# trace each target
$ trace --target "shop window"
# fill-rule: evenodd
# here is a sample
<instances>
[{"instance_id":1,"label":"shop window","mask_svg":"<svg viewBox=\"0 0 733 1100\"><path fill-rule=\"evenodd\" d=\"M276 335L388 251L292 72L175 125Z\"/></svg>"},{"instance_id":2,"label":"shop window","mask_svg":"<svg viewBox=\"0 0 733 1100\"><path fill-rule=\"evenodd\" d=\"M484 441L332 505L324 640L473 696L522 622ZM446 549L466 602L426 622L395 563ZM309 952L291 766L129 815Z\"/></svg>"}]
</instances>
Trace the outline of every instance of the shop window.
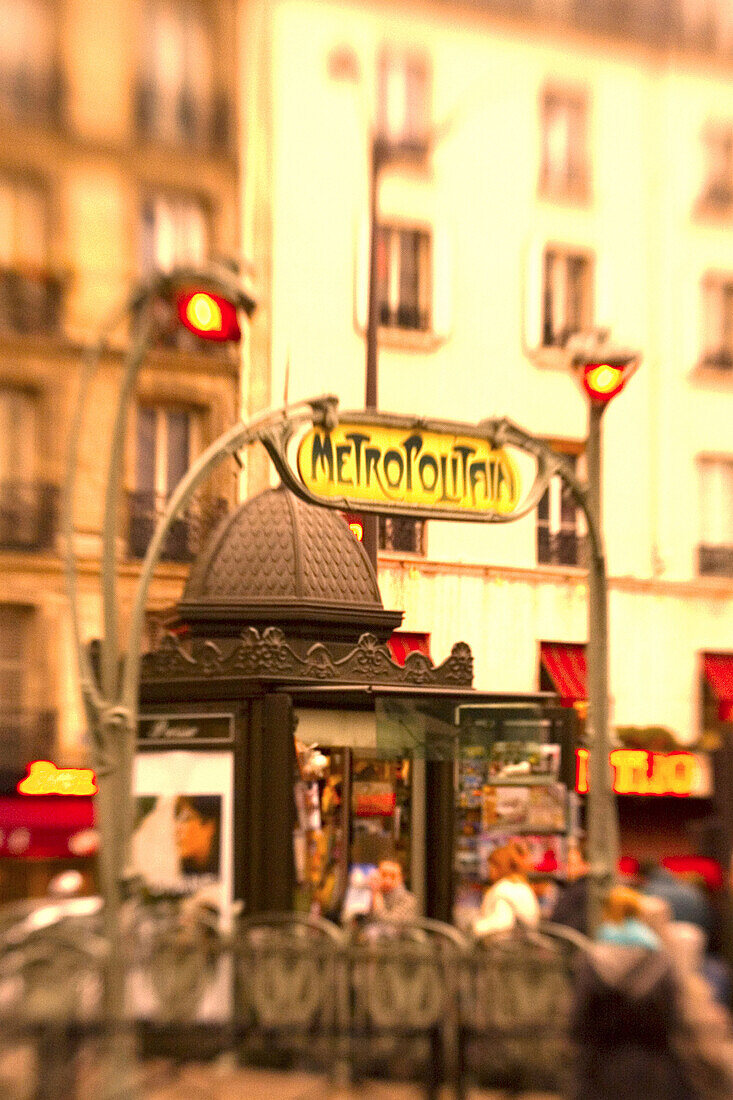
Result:
<instances>
[{"instance_id":1,"label":"shop window","mask_svg":"<svg viewBox=\"0 0 733 1100\"><path fill-rule=\"evenodd\" d=\"M587 103L584 95L552 90L548 90L543 94L541 113L542 148L541 153L540 190L548 196L563 198L586 198L589 187L589 174L587 148Z\"/></svg>"},{"instance_id":2,"label":"shop window","mask_svg":"<svg viewBox=\"0 0 733 1100\"><path fill-rule=\"evenodd\" d=\"M698 548L698 571L701 576L712 576L733 577L733 458L704 458L699 462L700 492L700 544Z\"/></svg>"},{"instance_id":3,"label":"shop window","mask_svg":"<svg viewBox=\"0 0 733 1100\"><path fill-rule=\"evenodd\" d=\"M729 371L733 370L733 277L708 276L703 283L703 334L702 365L710 368Z\"/></svg>"},{"instance_id":4,"label":"shop window","mask_svg":"<svg viewBox=\"0 0 733 1100\"><path fill-rule=\"evenodd\" d=\"M2 11L2 34L0 38L0 109L18 121L55 122L59 119L62 97L62 82L56 54L56 37L54 21L54 6L46 0L4 0Z\"/></svg>"},{"instance_id":5,"label":"shop window","mask_svg":"<svg viewBox=\"0 0 733 1100\"><path fill-rule=\"evenodd\" d=\"M217 137L218 117L221 107L214 91L214 53L213 30L202 7L188 0L178 3L167 0L147 0L144 10L143 49L136 105L136 119L138 130L143 136L174 144L207 142Z\"/></svg>"},{"instance_id":6,"label":"shop window","mask_svg":"<svg viewBox=\"0 0 733 1100\"><path fill-rule=\"evenodd\" d=\"M406 516L383 516L379 516L378 541L378 550L384 550L422 555L426 555L426 526L425 521Z\"/></svg>"},{"instance_id":7,"label":"shop window","mask_svg":"<svg viewBox=\"0 0 733 1100\"><path fill-rule=\"evenodd\" d=\"M592 329L593 267L591 257L581 252L550 247L545 249L543 260L542 342L545 347L564 347L571 336Z\"/></svg>"},{"instance_id":8,"label":"shop window","mask_svg":"<svg viewBox=\"0 0 733 1100\"><path fill-rule=\"evenodd\" d=\"M60 325L63 284L49 269L49 194L43 183L31 177L6 175L0 177L0 328L19 333L55 332Z\"/></svg>"},{"instance_id":9,"label":"shop window","mask_svg":"<svg viewBox=\"0 0 733 1100\"><path fill-rule=\"evenodd\" d=\"M431 323L431 234L426 230L381 225L378 230L377 253L379 319L381 326L416 331L429 331Z\"/></svg>"},{"instance_id":10,"label":"shop window","mask_svg":"<svg viewBox=\"0 0 733 1100\"><path fill-rule=\"evenodd\" d=\"M585 529L582 512L578 507L569 489L558 474L551 478L545 492L538 503L536 515L537 564L580 566L584 564L584 535ZM566 457L576 474L583 458L578 453L566 453Z\"/></svg>"},{"instance_id":11,"label":"shop window","mask_svg":"<svg viewBox=\"0 0 733 1100\"><path fill-rule=\"evenodd\" d=\"M705 177L699 206L717 213L729 213L733 208L733 125L728 125L709 128L704 138L705 154Z\"/></svg>"},{"instance_id":12,"label":"shop window","mask_svg":"<svg viewBox=\"0 0 733 1100\"><path fill-rule=\"evenodd\" d=\"M352 757L351 826L350 865L375 866L383 859L396 859L404 870L406 886L410 887L411 851L410 839L411 831L411 762L409 758L390 760L379 759L355 752Z\"/></svg>"},{"instance_id":13,"label":"shop window","mask_svg":"<svg viewBox=\"0 0 733 1100\"><path fill-rule=\"evenodd\" d=\"M388 49L381 54L378 65L378 89L377 122L380 137L392 146L396 146L419 157L427 154L430 126L430 74L427 59L422 55Z\"/></svg>"},{"instance_id":14,"label":"shop window","mask_svg":"<svg viewBox=\"0 0 733 1100\"><path fill-rule=\"evenodd\" d=\"M137 410L135 472L135 490L131 493L129 542L131 556L138 558L143 557L171 494L188 469L192 453L195 418L191 411L161 406L139 406ZM183 561L192 560L197 547L195 516L192 510L173 523L165 544L163 557Z\"/></svg>"}]
</instances>

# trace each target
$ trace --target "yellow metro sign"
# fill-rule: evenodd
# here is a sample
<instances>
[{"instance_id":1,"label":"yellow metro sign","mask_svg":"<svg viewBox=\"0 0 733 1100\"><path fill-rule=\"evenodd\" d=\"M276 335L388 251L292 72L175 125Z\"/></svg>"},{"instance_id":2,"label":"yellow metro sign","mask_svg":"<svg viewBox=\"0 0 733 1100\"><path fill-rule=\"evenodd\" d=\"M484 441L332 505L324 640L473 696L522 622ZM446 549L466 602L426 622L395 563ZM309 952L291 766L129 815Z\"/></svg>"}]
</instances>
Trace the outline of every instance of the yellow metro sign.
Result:
<instances>
[{"instance_id":1,"label":"yellow metro sign","mask_svg":"<svg viewBox=\"0 0 733 1100\"><path fill-rule=\"evenodd\" d=\"M505 449L493 447L487 439L406 426L340 421L334 429L316 425L301 439L297 456L298 472L306 488L315 496L327 499L347 498L351 502L400 506L433 512L492 513L507 517L517 509L520 498L520 480L516 464Z\"/></svg>"}]
</instances>

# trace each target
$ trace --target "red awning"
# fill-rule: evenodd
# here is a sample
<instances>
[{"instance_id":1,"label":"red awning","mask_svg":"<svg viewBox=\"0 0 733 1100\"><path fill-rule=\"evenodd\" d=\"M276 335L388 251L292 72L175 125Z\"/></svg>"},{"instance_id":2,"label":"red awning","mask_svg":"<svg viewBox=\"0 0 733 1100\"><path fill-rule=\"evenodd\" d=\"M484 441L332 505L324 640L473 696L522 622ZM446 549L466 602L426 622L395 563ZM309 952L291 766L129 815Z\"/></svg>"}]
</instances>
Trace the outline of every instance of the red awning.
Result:
<instances>
[{"instance_id":1,"label":"red awning","mask_svg":"<svg viewBox=\"0 0 733 1100\"><path fill-rule=\"evenodd\" d=\"M704 671L706 679L718 701L718 716L721 721L733 722L733 654L720 654L704 653L703 658Z\"/></svg>"},{"instance_id":2,"label":"red awning","mask_svg":"<svg viewBox=\"0 0 733 1100\"><path fill-rule=\"evenodd\" d=\"M45 797L20 796L0 798L0 858L42 859L47 858L72 858L92 855L96 852L97 838L94 828L94 806L92 797Z\"/></svg>"},{"instance_id":3,"label":"red awning","mask_svg":"<svg viewBox=\"0 0 733 1100\"><path fill-rule=\"evenodd\" d=\"M406 632L397 631L392 634L387 643L393 659L398 664L403 666L408 655L413 652L419 652L430 659L430 633Z\"/></svg>"},{"instance_id":4,"label":"red awning","mask_svg":"<svg viewBox=\"0 0 733 1100\"><path fill-rule=\"evenodd\" d=\"M587 700L585 644L541 642L540 658L560 697L563 706L572 706L574 703Z\"/></svg>"}]
</instances>

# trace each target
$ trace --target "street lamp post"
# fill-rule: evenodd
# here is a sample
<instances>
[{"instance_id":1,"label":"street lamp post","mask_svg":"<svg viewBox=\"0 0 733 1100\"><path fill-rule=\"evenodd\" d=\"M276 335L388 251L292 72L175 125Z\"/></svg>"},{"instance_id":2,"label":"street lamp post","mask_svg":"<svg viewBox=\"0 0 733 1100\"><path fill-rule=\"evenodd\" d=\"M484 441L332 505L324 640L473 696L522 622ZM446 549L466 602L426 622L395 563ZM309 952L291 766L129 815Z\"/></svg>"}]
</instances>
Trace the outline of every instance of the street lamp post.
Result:
<instances>
[{"instance_id":1,"label":"street lamp post","mask_svg":"<svg viewBox=\"0 0 733 1100\"><path fill-rule=\"evenodd\" d=\"M371 142L371 159L369 173L369 267L367 324L365 339L365 409L376 410L378 398L378 339L379 321L378 278L379 184L381 169L387 158L387 148L384 141L378 136L374 136ZM363 545L376 573L378 566L378 516L366 514L363 518Z\"/></svg>"},{"instance_id":2,"label":"street lamp post","mask_svg":"<svg viewBox=\"0 0 733 1100\"><path fill-rule=\"evenodd\" d=\"M182 301L189 328L208 339L222 340L225 326L229 340L240 336L236 312L250 316L256 305L232 271L226 268L193 269L179 268L138 285L104 327L98 341L85 358L69 438L63 513L67 590L93 766L98 782L97 811L101 840L100 859L105 931L108 950L103 993L105 1016L112 1027L109 1080L105 1086L108 1096L129 1096L133 1090L130 1064L120 1033L124 1013L125 975L120 918L121 888L126 869L133 810L131 784L136 735L139 649L148 583L170 524L192 493L176 497L176 511L159 525L144 560L125 653L120 660L117 589L117 525L127 419L137 376L154 339L153 304L158 300ZM74 501L79 462L79 442L88 392L109 339L120 324L132 316L138 320L135 336L125 358L110 449L103 524L101 572L102 627L98 670L94 669L88 646L81 637L74 524Z\"/></svg>"},{"instance_id":3,"label":"street lamp post","mask_svg":"<svg viewBox=\"0 0 733 1100\"><path fill-rule=\"evenodd\" d=\"M619 393L638 366L638 353L612 347L603 336L588 341L578 338L569 344L572 366L579 374L588 399L588 432L586 444L586 480L585 511L593 536L590 541L587 666L588 723L587 730L590 748L589 787L587 802L587 836L591 868L588 919L590 929L595 929L600 922L603 899L614 881L619 853L618 822L612 785L609 759L610 749L608 702L608 593L604 542L602 535L602 418L610 400Z\"/></svg>"}]
</instances>

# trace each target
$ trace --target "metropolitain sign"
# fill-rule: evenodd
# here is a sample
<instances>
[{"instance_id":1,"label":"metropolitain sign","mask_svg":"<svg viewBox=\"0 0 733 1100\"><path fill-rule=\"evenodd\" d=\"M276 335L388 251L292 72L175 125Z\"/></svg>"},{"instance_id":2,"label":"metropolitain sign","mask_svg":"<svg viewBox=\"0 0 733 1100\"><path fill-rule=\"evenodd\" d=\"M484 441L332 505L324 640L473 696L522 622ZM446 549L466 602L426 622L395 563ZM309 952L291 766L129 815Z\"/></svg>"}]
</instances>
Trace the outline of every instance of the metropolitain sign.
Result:
<instances>
[{"instance_id":1,"label":"metropolitain sign","mask_svg":"<svg viewBox=\"0 0 733 1100\"><path fill-rule=\"evenodd\" d=\"M298 472L303 483L314 496L327 499L346 498L350 501L405 506L429 512L495 513L500 516L509 516L518 508L520 497L520 476L515 462L505 448L493 447L487 439L404 426L340 421L334 429L315 425L300 441L297 456Z\"/></svg>"},{"instance_id":2,"label":"metropolitain sign","mask_svg":"<svg viewBox=\"0 0 733 1100\"><path fill-rule=\"evenodd\" d=\"M613 791L620 795L666 796L689 797L710 797L712 786L709 761L704 755L681 750L673 752L656 752L632 749L615 749L609 755ZM589 793L589 750L581 748L576 750L576 792L583 794Z\"/></svg>"}]
</instances>

